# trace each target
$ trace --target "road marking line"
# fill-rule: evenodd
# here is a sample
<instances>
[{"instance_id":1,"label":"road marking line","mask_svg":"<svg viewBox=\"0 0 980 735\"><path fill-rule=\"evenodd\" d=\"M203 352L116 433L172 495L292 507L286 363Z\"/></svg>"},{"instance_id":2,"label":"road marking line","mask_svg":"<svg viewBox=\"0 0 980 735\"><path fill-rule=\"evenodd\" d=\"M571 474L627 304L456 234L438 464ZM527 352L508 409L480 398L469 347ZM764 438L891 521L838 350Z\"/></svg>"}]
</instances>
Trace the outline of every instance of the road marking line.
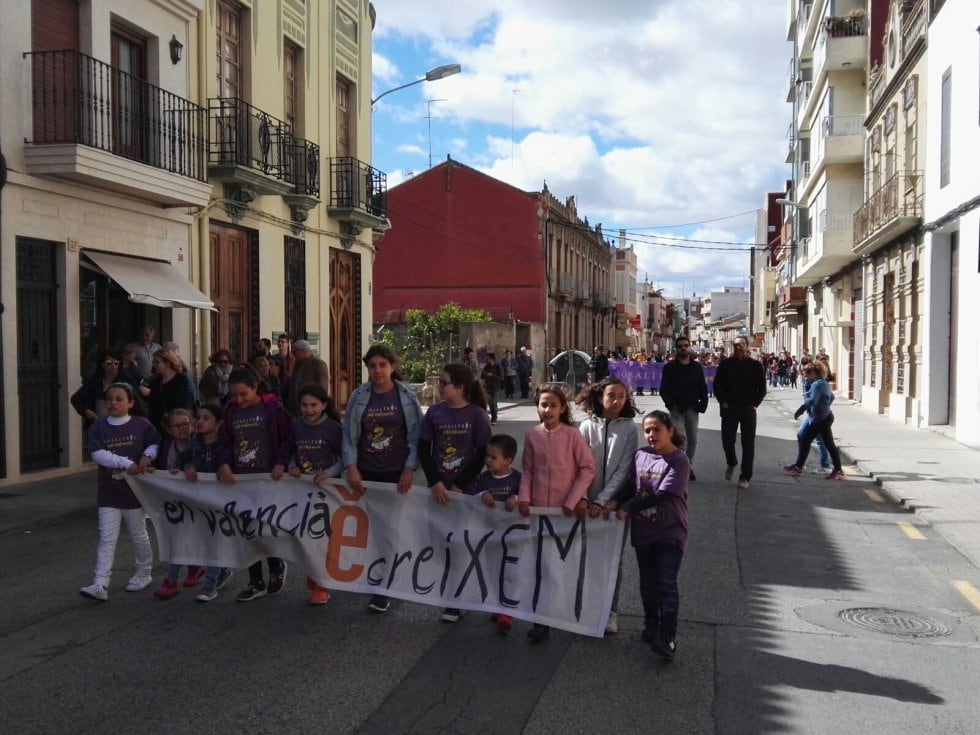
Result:
<instances>
[{"instance_id":1,"label":"road marking line","mask_svg":"<svg viewBox=\"0 0 980 735\"><path fill-rule=\"evenodd\" d=\"M884 498L876 491L872 489L863 489L866 496L874 502L884 502Z\"/></svg>"},{"instance_id":2,"label":"road marking line","mask_svg":"<svg viewBox=\"0 0 980 735\"><path fill-rule=\"evenodd\" d=\"M980 592L971 583L961 580L957 580L952 582L953 585L961 595L979 611L980 611Z\"/></svg>"},{"instance_id":3,"label":"road marking line","mask_svg":"<svg viewBox=\"0 0 980 735\"><path fill-rule=\"evenodd\" d=\"M899 522L897 525L911 540L925 540L926 538L913 524L906 522Z\"/></svg>"}]
</instances>

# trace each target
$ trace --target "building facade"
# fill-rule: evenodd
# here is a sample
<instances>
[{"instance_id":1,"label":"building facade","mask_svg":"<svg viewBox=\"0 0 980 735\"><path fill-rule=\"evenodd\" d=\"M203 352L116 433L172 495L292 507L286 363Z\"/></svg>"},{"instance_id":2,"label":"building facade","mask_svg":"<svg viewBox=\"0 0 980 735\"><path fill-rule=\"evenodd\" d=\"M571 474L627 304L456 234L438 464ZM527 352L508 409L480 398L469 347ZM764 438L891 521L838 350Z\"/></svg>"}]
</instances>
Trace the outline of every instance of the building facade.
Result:
<instances>
[{"instance_id":1,"label":"building facade","mask_svg":"<svg viewBox=\"0 0 980 735\"><path fill-rule=\"evenodd\" d=\"M611 345L615 327L615 309L612 299L612 249L602 238L601 228L593 228L578 217L573 197L560 203L545 186L541 192L525 192L451 159L391 188L387 198L391 228L382 239L375 266L374 314L377 324L402 323L406 309L435 310L448 302L486 310L496 322L514 322L517 343L531 345L535 354L551 356L560 349L591 349L596 345Z\"/></svg>"},{"instance_id":2,"label":"building facade","mask_svg":"<svg viewBox=\"0 0 980 735\"><path fill-rule=\"evenodd\" d=\"M3 346L0 484L82 468L85 442L81 418L70 409L68 398L94 370L99 352L137 341L142 325L154 326L158 342L175 341L194 380L202 373L214 348L226 347L238 358L250 358L255 340L284 330L309 339L330 364L334 395L341 403L362 375L358 355L371 324L369 294L374 228L383 226L383 177L362 162L370 160L370 104L372 8L366 0L262 4L249 0L89 0L14 0L0 28L0 146L4 176L0 178L0 240Z\"/></svg>"},{"instance_id":3,"label":"building facade","mask_svg":"<svg viewBox=\"0 0 980 735\"><path fill-rule=\"evenodd\" d=\"M788 99L795 105L788 159L794 175L780 206L784 213L783 248L790 253L777 264L777 344L787 338L790 351L827 349L839 392L875 411L916 426L941 425L966 444L980 445L977 419L964 417L962 407L975 404L976 382L962 379L964 369L975 364L975 350L962 357L960 347L974 342L963 334L963 309L972 306L976 254L960 248L964 231L976 242L978 180L973 165L959 162L977 141L978 33L980 6L967 0L876 0L835 4L789 1L788 38L796 43ZM856 138L850 116L861 111L860 141ZM862 66L857 61L859 43L865 48ZM951 83L957 70L963 86Z\"/></svg>"}]
</instances>

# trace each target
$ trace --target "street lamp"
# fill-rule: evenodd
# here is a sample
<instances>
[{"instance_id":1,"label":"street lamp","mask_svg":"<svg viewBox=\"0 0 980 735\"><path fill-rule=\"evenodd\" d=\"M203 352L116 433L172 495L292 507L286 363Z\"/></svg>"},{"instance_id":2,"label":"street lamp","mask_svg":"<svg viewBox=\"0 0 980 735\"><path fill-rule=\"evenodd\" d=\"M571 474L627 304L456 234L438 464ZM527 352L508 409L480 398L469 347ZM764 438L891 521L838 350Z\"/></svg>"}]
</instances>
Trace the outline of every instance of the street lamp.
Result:
<instances>
[{"instance_id":1,"label":"street lamp","mask_svg":"<svg viewBox=\"0 0 980 735\"><path fill-rule=\"evenodd\" d=\"M387 90L371 100L371 104L372 108L379 100L387 95L405 88L426 82L436 81L457 74L461 72L461 66L458 62L435 67L427 72L424 77L400 86Z\"/></svg>"}]
</instances>

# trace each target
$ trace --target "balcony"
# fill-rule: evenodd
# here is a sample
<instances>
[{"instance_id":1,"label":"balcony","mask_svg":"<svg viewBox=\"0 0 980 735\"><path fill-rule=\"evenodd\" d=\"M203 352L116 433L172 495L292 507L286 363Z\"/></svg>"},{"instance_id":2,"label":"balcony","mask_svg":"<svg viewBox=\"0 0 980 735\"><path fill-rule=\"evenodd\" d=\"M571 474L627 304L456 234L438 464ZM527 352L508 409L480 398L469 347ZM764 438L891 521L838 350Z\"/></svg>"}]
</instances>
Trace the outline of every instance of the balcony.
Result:
<instances>
[{"instance_id":1,"label":"balcony","mask_svg":"<svg viewBox=\"0 0 980 735\"><path fill-rule=\"evenodd\" d=\"M787 148L787 154L785 158L785 163L792 163L795 157L796 147L797 141L796 126L795 122L789 125L786 135L788 143Z\"/></svg>"},{"instance_id":2,"label":"balcony","mask_svg":"<svg viewBox=\"0 0 980 735\"><path fill-rule=\"evenodd\" d=\"M807 300L807 293L804 287L793 286L782 288L777 295L777 309L778 313L784 315L791 314L795 315L798 311L806 306Z\"/></svg>"},{"instance_id":3,"label":"balcony","mask_svg":"<svg viewBox=\"0 0 980 735\"><path fill-rule=\"evenodd\" d=\"M813 65L814 69L813 78L818 80L821 75L829 72L864 68L866 64L867 42L867 31L866 22L863 17L848 17L827 17L824 21L824 27L818 39Z\"/></svg>"},{"instance_id":4,"label":"balcony","mask_svg":"<svg viewBox=\"0 0 980 735\"><path fill-rule=\"evenodd\" d=\"M865 134L862 114L825 116L820 123L820 143L823 147L823 164L854 163L860 163L864 156Z\"/></svg>"},{"instance_id":5,"label":"balcony","mask_svg":"<svg viewBox=\"0 0 980 735\"><path fill-rule=\"evenodd\" d=\"M918 227L922 223L923 187L922 171L908 172L903 171L897 173L875 192L853 216L853 252L858 255L868 254L898 237Z\"/></svg>"},{"instance_id":6,"label":"balcony","mask_svg":"<svg viewBox=\"0 0 980 735\"><path fill-rule=\"evenodd\" d=\"M815 236L810 238L805 249L801 249L801 255L796 272L796 283L802 286L811 285L832 275L856 259L852 249L853 239L853 215L850 211L823 209L817 219Z\"/></svg>"},{"instance_id":7,"label":"balcony","mask_svg":"<svg viewBox=\"0 0 980 735\"><path fill-rule=\"evenodd\" d=\"M576 289L576 283L570 274L564 273L558 274L553 294L557 299L570 299L574 296Z\"/></svg>"},{"instance_id":8,"label":"balcony","mask_svg":"<svg viewBox=\"0 0 980 735\"><path fill-rule=\"evenodd\" d=\"M293 187L293 191L282 196L284 200L290 208L294 234L300 234L303 230L309 211L319 203L320 184L319 171L319 146L307 140L289 137L286 144L288 161L287 180Z\"/></svg>"},{"instance_id":9,"label":"balcony","mask_svg":"<svg viewBox=\"0 0 980 735\"><path fill-rule=\"evenodd\" d=\"M212 189L206 181L207 120L205 109L110 65L76 51L26 52L31 61L33 137L24 148L27 173L60 177L166 206L206 206Z\"/></svg>"},{"instance_id":10,"label":"balcony","mask_svg":"<svg viewBox=\"0 0 980 735\"><path fill-rule=\"evenodd\" d=\"M341 222L342 242L347 248L353 244L353 239L366 227L376 230L383 230L387 220L387 178L385 173L353 157L337 157L329 159L330 177L330 195L327 205L328 214Z\"/></svg>"},{"instance_id":11,"label":"balcony","mask_svg":"<svg viewBox=\"0 0 980 735\"><path fill-rule=\"evenodd\" d=\"M234 221L239 221L250 203L259 195L283 195L292 193L295 187L290 181L290 143L292 139L288 125L238 98L211 98L209 102L210 135L208 176L224 184L225 209Z\"/></svg>"}]
</instances>

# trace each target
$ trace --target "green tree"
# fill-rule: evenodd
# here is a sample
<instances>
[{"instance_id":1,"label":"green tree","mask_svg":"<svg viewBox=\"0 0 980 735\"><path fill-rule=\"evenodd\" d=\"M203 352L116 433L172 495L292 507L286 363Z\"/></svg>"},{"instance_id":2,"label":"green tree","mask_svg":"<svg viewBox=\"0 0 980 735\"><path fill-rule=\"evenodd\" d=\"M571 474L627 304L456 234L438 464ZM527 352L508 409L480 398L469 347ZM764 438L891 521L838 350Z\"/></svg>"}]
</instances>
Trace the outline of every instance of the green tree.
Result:
<instances>
[{"instance_id":1,"label":"green tree","mask_svg":"<svg viewBox=\"0 0 980 735\"><path fill-rule=\"evenodd\" d=\"M483 309L465 309L456 303L447 303L432 313L417 309L407 310L405 316L406 323L402 339L397 338L392 330L385 330L380 339L401 354L399 371L408 382L422 382L428 374L439 372L444 364L457 360L460 347L460 326L464 323L493 321L491 315Z\"/></svg>"}]
</instances>

